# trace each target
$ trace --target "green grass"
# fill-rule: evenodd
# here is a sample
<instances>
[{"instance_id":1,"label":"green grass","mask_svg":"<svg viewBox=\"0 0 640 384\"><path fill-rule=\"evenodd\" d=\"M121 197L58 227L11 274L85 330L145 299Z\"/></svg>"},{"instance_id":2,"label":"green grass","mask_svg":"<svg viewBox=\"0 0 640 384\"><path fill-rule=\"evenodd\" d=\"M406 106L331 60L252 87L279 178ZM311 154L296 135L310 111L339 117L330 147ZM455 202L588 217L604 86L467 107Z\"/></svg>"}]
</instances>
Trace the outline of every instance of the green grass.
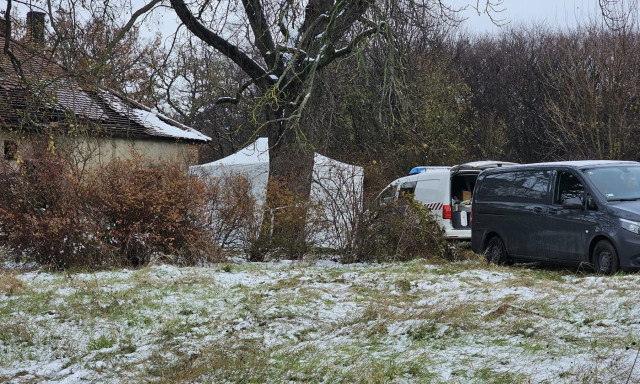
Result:
<instances>
[{"instance_id":1,"label":"green grass","mask_svg":"<svg viewBox=\"0 0 640 384\"><path fill-rule=\"evenodd\" d=\"M9 367L13 375L20 375L20 368L59 360L72 371L88 367L96 372L89 381L110 382L180 382L289 382L382 383L404 382L429 383L524 383L541 379L535 372L543 371L558 382L580 382L590 377L587 371L594 369L600 382L612 382L616 372L631 368L625 354L640 340L635 293L640 287L640 279L633 275L602 277L558 269L490 266L478 261L432 264L420 259L406 263L354 265L326 269L307 262L289 265L228 264L202 268L144 268L140 270L68 274L50 273L3 274L10 288L0 292L0 366ZM549 374L542 368L575 355L580 365ZM99 359L110 364L105 368L92 368Z\"/></svg>"},{"instance_id":2,"label":"green grass","mask_svg":"<svg viewBox=\"0 0 640 384\"><path fill-rule=\"evenodd\" d=\"M112 348L115 344L115 340L103 334L99 336L99 337L95 339L91 339L88 344L88 347L89 351L95 351L108 348Z\"/></svg>"}]
</instances>

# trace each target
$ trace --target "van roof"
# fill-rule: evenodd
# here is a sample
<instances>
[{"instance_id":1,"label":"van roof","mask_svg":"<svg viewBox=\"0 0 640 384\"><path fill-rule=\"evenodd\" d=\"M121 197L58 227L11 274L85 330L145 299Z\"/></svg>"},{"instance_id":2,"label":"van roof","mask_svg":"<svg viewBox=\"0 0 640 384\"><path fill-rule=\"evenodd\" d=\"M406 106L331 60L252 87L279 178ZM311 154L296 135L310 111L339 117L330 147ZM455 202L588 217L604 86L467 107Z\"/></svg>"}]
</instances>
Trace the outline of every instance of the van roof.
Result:
<instances>
[{"instance_id":1,"label":"van roof","mask_svg":"<svg viewBox=\"0 0 640 384\"><path fill-rule=\"evenodd\" d=\"M510 166L517 165L518 163L490 160L485 160L483 161L478 161L465 163L452 167L452 172L456 173L460 171L472 171L470 170L479 171L486 169L497 167Z\"/></svg>"},{"instance_id":2,"label":"van roof","mask_svg":"<svg viewBox=\"0 0 640 384\"><path fill-rule=\"evenodd\" d=\"M515 165L507 168L494 168L488 169L484 172L491 173L498 173L510 171L516 171L522 169L549 168L564 167L569 168L580 169L603 166L618 165L640 165L640 162L630 161L608 160L579 160L577 161L569 161L547 162L536 163Z\"/></svg>"},{"instance_id":3,"label":"van roof","mask_svg":"<svg viewBox=\"0 0 640 384\"><path fill-rule=\"evenodd\" d=\"M448 166L418 166L413 168L409 171L409 175L413 175L425 172L432 170L447 170L452 168Z\"/></svg>"},{"instance_id":4,"label":"van roof","mask_svg":"<svg viewBox=\"0 0 640 384\"><path fill-rule=\"evenodd\" d=\"M506 166L516 165L518 163L507 162L503 161L489 160L479 161L469 162L457 165L451 166L418 166L411 169L408 175L412 175L439 170L450 170L453 172L457 172L463 170L474 170L478 171L483 170L488 168Z\"/></svg>"}]
</instances>

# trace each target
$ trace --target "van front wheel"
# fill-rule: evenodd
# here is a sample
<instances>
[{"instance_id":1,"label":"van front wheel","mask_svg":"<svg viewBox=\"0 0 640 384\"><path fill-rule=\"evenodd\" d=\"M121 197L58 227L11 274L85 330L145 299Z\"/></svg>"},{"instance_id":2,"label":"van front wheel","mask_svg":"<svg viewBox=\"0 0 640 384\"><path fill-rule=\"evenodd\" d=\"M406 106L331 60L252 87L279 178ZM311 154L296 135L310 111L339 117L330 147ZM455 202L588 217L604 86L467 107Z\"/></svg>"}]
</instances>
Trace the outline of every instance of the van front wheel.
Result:
<instances>
[{"instance_id":1,"label":"van front wheel","mask_svg":"<svg viewBox=\"0 0 640 384\"><path fill-rule=\"evenodd\" d=\"M601 240L595 245L592 256L595 272L599 274L608 275L614 274L619 268L617 253L612 244L606 240Z\"/></svg>"},{"instance_id":2,"label":"van front wheel","mask_svg":"<svg viewBox=\"0 0 640 384\"><path fill-rule=\"evenodd\" d=\"M496 236L489 241L485 250L485 256L488 262L499 265L508 265L512 264L511 260L508 255L504 244L500 237Z\"/></svg>"}]
</instances>

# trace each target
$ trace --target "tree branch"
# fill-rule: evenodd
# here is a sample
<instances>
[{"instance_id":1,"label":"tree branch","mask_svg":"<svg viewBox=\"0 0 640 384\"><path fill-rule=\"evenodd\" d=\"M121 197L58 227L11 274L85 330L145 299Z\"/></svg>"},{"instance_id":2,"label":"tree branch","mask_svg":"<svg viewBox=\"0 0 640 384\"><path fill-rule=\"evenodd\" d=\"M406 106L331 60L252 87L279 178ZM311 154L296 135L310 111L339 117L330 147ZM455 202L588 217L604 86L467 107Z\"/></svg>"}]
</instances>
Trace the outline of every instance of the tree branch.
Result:
<instances>
[{"instance_id":1,"label":"tree branch","mask_svg":"<svg viewBox=\"0 0 640 384\"><path fill-rule=\"evenodd\" d=\"M327 29L327 32L331 41L336 41L344 35L348 30L367 10L374 1L368 0L353 0L351 1L341 1L336 4L336 8L332 13L332 19Z\"/></svg>"},{"instance_id":2,"label":"tree branch","mask_svg":"<svg viewBox=\"0 0 640 384\"><path fill-rule=\"evenodd\" d=\"M227 103L236 104L238 103L241 97L241 95L250 85L254 83L254 79L250 79L250 80L244 83L238 90L235 97L221 97L215 102L216 106L218 104L223 104Z\"/></svg>"},{"instance_id":3,"label":"tree branch","mask_svg":"<svg viewBox=\"0 0 640 384\"><path fill-rule=\"evenodd\" d=\"M332 0L310 0L305 8L305 18L301 30L304 33L308 32L311 34L312 30L315 29L317 30L324 29L324 25L318 25L318 20L323 19L322 15L324 14L328 15L331 9L333 2ZM328 17L325 21L328 21Z\"/></svg>"},{"instance_id":4,"label":"tree branch","mask_svg":"<svg viewBox=\"0 0 640 384\"><path fill-rule=\"evenodd\" d=\"M101 70L110 58L114 48L124 37L131 29L139 17L144 14L151 10L155 6L163 0L152 0L150 3L137 10L131 17L125 26L120 29L113 39L106 48L105 53L103 59L96 64L91 70L93 76Z\"/></svg>"},{"instance_id":5,"label":"tree branch","mask_svg":"<svg viewBox=\"0 0 640 384\"><path fill-rule=\"evenodd\" d=\"M310 0L305 9L305 18L300 31L302 36L300 43L300 46L307 50L318 34L324 31L329 21L329 13L330 13L333 1L329 0Z\"/></svg>"},{"instance_id":6,"label":"tree branch","mask_svg":"<svg viewBox=\"0 0 640 384\"><path fill-rule=\"evenodd\" d=\"M257 63L237 47L210 30L198 21L193 15L182 0L170 0L171 6L184 24L191 32L207 44L214 48L237 64L242 70L259 84L264 86L269 84L266 78L266 70Z\"/></svg>"},{"instance_id":7,"label":"tree branch","mask_svg":"<svg viewBox=\"0 0 640 384\"><path fill-rule=\"evenodd\" d=\"M5 37L4 52L9 57L14 69L17 73L22 81L26 80L21 64L19 60L14 54L10 47L11 35L11 16L12 0L8 0L5 14L6 20L5 30L4 33Z\"/></svg>"},{"instance_id":8,"label":"tree branch","mask_svg":"<svg viewBox=\"0 0 640 384\"><path fill-rule=\"evenodd\" d=\"M317 64L316 70L319 70L325 66L329 64L338 58L352 53L359 44L366 39L371 37L381 32L386 27L386 23L382 23L372 28L366 30L357 35L348 45L338 50L331 50L323 55Z\"/></svg>"},{"instance_id":9,"label":"tree branch","mask_svg":"<svg viewBox=\"0 0 640 384\"><path fill-rule=\"evenodd\" d=\"M260 0L242 0L245 10L248 19L255 38L255 44L268 66L273 71L275 68L276 61L275 54L275 45L270 31L265 16Z\"/></svg>"}]
</instances>

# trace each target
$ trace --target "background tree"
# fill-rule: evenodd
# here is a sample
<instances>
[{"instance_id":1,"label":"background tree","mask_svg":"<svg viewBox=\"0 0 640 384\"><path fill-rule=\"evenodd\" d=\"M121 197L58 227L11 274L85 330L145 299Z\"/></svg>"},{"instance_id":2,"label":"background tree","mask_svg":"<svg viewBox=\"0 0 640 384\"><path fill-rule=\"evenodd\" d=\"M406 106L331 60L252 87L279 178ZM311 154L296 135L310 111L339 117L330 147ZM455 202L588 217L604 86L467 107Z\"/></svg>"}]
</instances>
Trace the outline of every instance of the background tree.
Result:
<instances>
[{"instance_id":1,"label":"background tree","mask_svg":"<svg viewBox=\"0 0 640 384\"><path fill-rule=\"evenodd\" d=\"M208 162L222 158L235 152L254 139L258 127L253 116L253 108L261 95L256 87L249 87L243 92L243 103L217 102L236 95L228 93L236 86L248 82L250 78L230 60L216 51L208 48L203 42L196 38L188 38L176 47L166 62L166 66L158 73L156 91L158 107L166 113L210 136L212 140L200 152L200 162Z\"/></svg>"},{"instance_id":2,"label":"background tree","mask_svg":"<svg viewBox=\"0 0 640 384\"><path fill-rule=\"evenodd\" d=\"M73 4L62 2L51 16L51 34L47 40L55 60L66 68L69 74L91 89L100 86L119 91L135 100L148 105L154 105L156 100L154 93L156 88L155 79L162 68L164 55L159 34L145 37L139 25L133 25L116 42L115 37L119 33L120 15L116 13L117 9L107 8L96 10L85 18L74 13Z\"/></svg>"},{"instance_id":3,"label":"background tree","mask_svg":"<svg viewBox=\"0 0 640 384\"><path fill-rule=\"evenodd\" d=\"M470 100L474 111L471 120L476 127L474 140L477 144L475 152L476 156L523 162L539 161L547 156L544 128L547 124L544 111L545 88L541 78L545 70L544 65L554 44L554 34L540 26L512 28L497 36L461 37L450 48L453 63L459 70L471 92Z\"/></svg>"},{"instance_id":4,"label":"background tree","mask_svg":"<svg viewBox=\"0 0 640 384\"><path fill-rule=\"evenodd\" d=\"M544 81L547 89L546 106L551 125L547 129L547 136L551 140L550 147L554 148L555 158L602 159L625 159L638 160L640 156L640 149L637 144L640 137L640 64L638 60L640 53L640 35L637 30L627 28L613 29L595 25L556 38L556 45L558 59L550 63L544 74Z\"/></svg>"},{"instance_id":5,"label":"background tree","mask_svg":"<svg viewBox=\"0 0 640 384\"><path fill-rule=\"evenodd\" d=\"M460 39L449 47L453 63L459 70L470 90L473 115L469 120L476 128L472 130L480 157L494 157L521 162L530 162L595 158L638 159L638 120L640 116L638 108L638 91L640 71L637 60L639 47L637 26L630 20L626 28L611 29L601 18L572 31L552 31L539 26L513 28L499 35Z\"/></svg>"},{"instance_id":6,"label":"background tree","mask_svg":"<svg viewBox=\"0 0 640 384\"><path fill-rule=\"evenodd\" d=\"M410 168L418 164L445 164L466 161L473 147L471 131L474 127L466 121L470 106L469 99L470 93L457 71L453 70L447 52L443 51L439 39L432 35L433 40L412 39L418 44L405 44L400 58L391 65L382 53L387 48L377 42L363 51L359 56L341 62L323 74L313 104L324 106L309 113L310 124L322 125L324 129L318 128L317 142L321 152L341 160L361 164L367 167L366 176L367 186L378 191L391 180L407 173ZM385 75L393 71L393 80ZM367 71L358 71L359 67L364 67Z\"/></svg>"}]
</instances>

